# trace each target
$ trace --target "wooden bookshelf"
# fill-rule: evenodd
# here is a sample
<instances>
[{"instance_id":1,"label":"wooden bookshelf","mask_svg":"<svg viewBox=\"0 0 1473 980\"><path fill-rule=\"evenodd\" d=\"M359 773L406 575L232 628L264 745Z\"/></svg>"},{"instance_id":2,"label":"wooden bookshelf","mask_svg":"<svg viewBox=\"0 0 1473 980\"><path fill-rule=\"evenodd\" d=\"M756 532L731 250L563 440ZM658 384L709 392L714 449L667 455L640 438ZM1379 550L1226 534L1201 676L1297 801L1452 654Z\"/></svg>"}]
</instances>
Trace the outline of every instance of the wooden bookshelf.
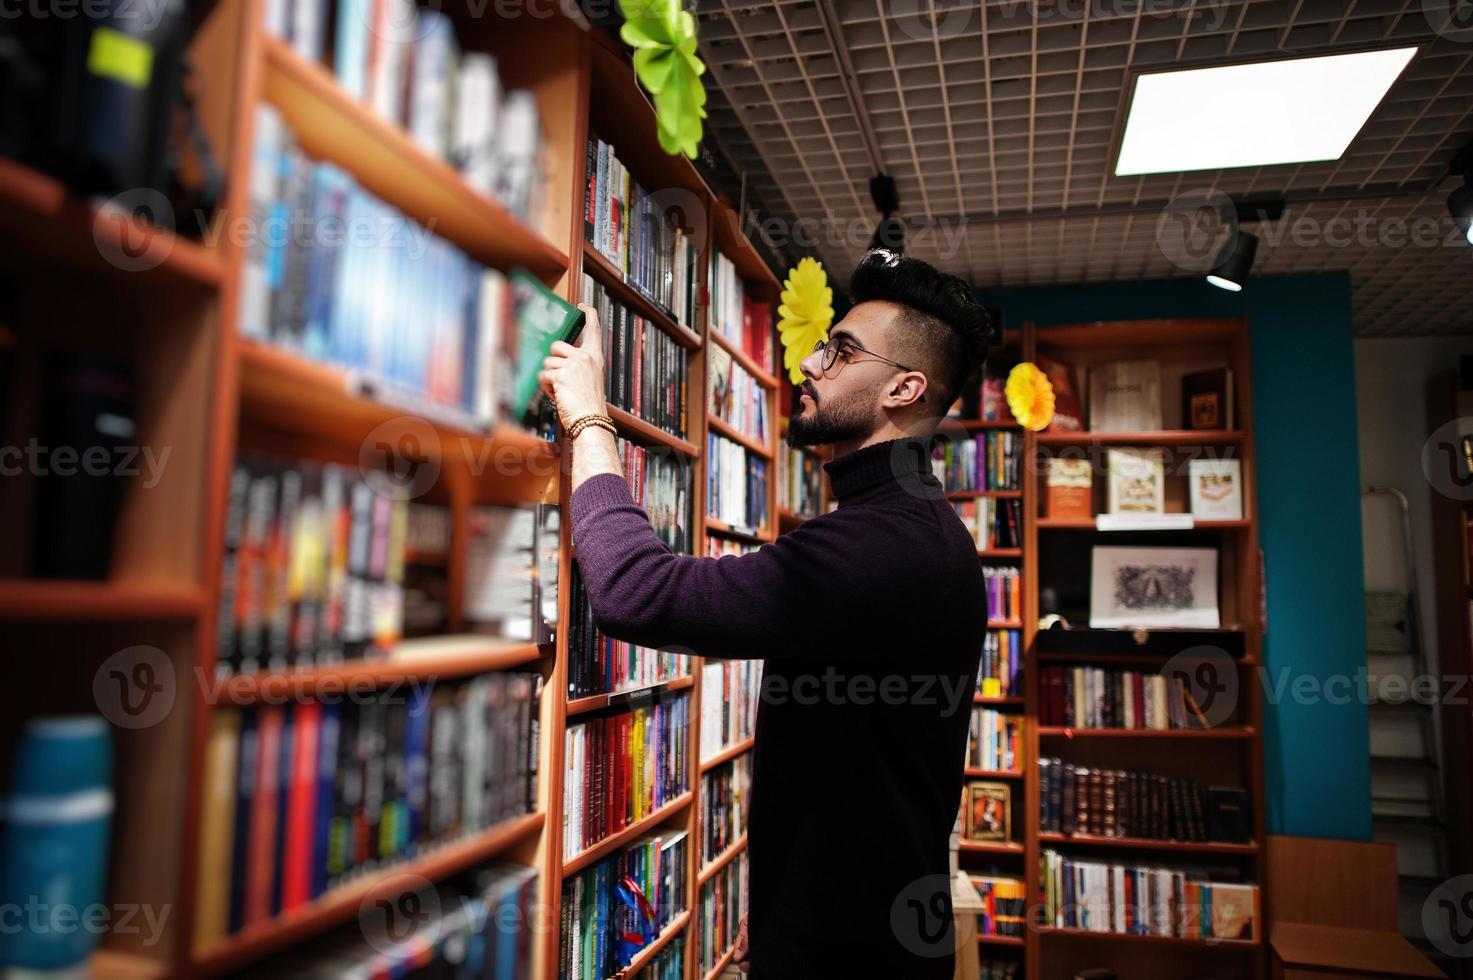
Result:
<instances>
[{"instance_id":1,"label":"wooden bookshelf","mask_svg":"<svg viewBox=\"0 0 1473 980\"><path fill-rule=\"evenodd\" d=\"M94 620L98 621L173 620L190 620L202 612L208 597L204 588L160 583L156 586L128 583L11 579L0 581L0 621L33 620Z\"/></svg>"},{"instance_id":2,"label":"wooden bookshelf","mask_svg":"<svg viewBox=\"0 0 1473 980\"><path fill-rule=\"evenodd\" d=\"M671 921L653 941L634 956L627 967L619 971L616 975L621 980L634 977L646 966L678 935L686 929L692 915L688 910L682 912Z\"/></svg>"},{"instance_id":3,"label":"wooden bookshelf","mask_svg":"<svg viewBox=\"0 0 1473 980\"><path fill-rule=\"evenodd\" d=\"M632 702L647 698L657 693L673 692L692 689L695 678L687 676L660 682L652 685L609 693L598 694L569 700L566 706L566 716L572 717L612 707L627 705Z\"/></svg>"},{"instance_id":4,"label":"wooden bookshelf","mask_svg":"<svg viewBox=\"0 0 1473 980\"><path fill-rule=\"evenodd\" d=\"M1245 855L1258 853L1258 846L1254 843L1189 842L1140 838L1106 837L1076 834L1072 835L1052 832L1040 832L1037 837L1041 843L1081 846L1115 848L1156 851L1171 851L1207 854Z\"/></svg>"},{"instance_id":5,"label":"wooden bookshelf","mask_svg":"<svg viewBox=\"0 0 1473 980\"><path fill-rule=\"evenodd\" d=\"M747 837L744 832L739 839L727 848L716 858L708 864L700 868L697 878L697 885L703 885L712 878L740 854L747 847Z\"/></svg>"},{"instance_id":6,"label":"wooden bookshelf","mask_svg":"<svg viewBox=\"0 0 1473 980\"><path fill-rule=\"evenodd\" d=\"M752 749L755 743L755 738L748 738L725 748L711 757L700 762L699 771L703 774L735 758Z\"/></svg>"}]
</instances>

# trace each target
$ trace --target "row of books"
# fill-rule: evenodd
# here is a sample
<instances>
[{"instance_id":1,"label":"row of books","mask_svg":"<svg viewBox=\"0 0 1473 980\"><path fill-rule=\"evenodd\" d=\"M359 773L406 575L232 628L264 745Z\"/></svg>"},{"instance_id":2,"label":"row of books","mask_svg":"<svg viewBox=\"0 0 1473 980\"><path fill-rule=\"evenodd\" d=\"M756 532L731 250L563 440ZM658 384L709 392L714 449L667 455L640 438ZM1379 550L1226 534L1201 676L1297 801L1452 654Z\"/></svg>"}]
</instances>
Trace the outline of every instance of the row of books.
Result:
<instances>
[{"instance_id":1,"label":"row of books","mask_svg":"<svg viewBox=\"0 0 1473 980\"><path fill-rule=\"evenodd\" d=\"M1045 667L1040 670L1040 725L1087 728L1115 728L1159 730L1212 727L1182 677L1095 667L1076 666L1072 667Z\"/></svg>"},{"instance_id":2,"label":"row of books","mask_svg":"<svg viewBox=\"0 0 1473 980\"><path fill-rule=\"evenodd\" d=\"M984 566L983 570L987 599L987 618L991 621L1016 622L1022 620L1022 577L1019 569L1014 566Z\"/></svg>"},{"instance_id":3,"label":"row of books","mask_svg":"<svg viewBox=\"0 0 1473 980\"><path fill-rule=\"evenodd\" d=\"M686 432L688 370L687 351L659 326L612 299L603 286L585 273L582 282L582 303L597 308L602 329L605 367L605 393L609 404L627 411L670 433L681 436Z\"/></svg>"},{"instance_id":4,"label":"row of books","mask_svg":"<svg viewBox=\"0 0 1473 980\"><path fill-rule=\"evenodd\" d=\"M1162 447L1105 449L1104 467L1107 479L1104 507L1108 514L1166 514L1167 451ZM1242 461L1227 455L1221 458L1185 459L1189 513L1199 520L1239 520L1243 518ZM1095 517L1093 476L1099 461L1074 455L1048 456L1045 483L1047 516L1061 520L1087 520ZM1171 476L1180 474L1180 465L1175 465Z\"/></svg>"},{"instance_id":5,"label":"row of books","mask_svg":"<svg viewBox=\"0 0 1473 980\"><path fill-rule=\"evenodd\" d=\"M222 676L344 660L387 653L401 639L406 501L391 493L378 493L357 469L308 461L292 461L242 454L233 467L228 496L216 642L216 668Z\"/></svg>"},{"instance_id":6,"label":"row of books","mask_svg":"<svg viewBox=\"0 0 1473 980\"><path fill-rule=\"evenodd\" d=\"M441 686L386 691L369 699L311 701L214 712L207 743L199 866L200 895L195 939L202 944L291 912L357 874L392 865L437 844L465 837L536 808L541 675L499 672Z\"/></svg>"},{"instance_id":7,"label":"row of books","mask_svg":"<svg viewBox=\"0 0 1473 980\"><path fill-rule=\"evenodd\" d=\"M730 556L740 556L757 552L761 546L756 543L729 538L708 535L705 546L704 553L706 557L716 558Z\"/></svg>"},{"instance_id":8,"label":"row of books","mask_svg":"<svg viewBox=\"0 0 1473 980\"><path fill-rule=\"evenodd\" d=\"M701 717L699 758L704 761L754 735L758 704L762 687L762 660L733 660L707 662L702 666Z\"/></svg>"},{"instance_id":9,"label":"row of books","mask_svg":"<svg viewBox=\"0 0 1473 980\"><path fill-rule=\"evenodd\" d=\"M1026 914L1027 894L1025 882L1017 878L971 875L969 879L982 901L984 909L978 915L978 935L1023 938L1026 926Z\"/></svg>"},{"instance_id":10,"label":"row of books","mask_svg":"<svg viewBox=\"0 0 1473 980\"><path fill-rule=\"evenodd\" d=\"M1196 939L1247 940L1258 937L1259 891L1255 884L1203 880L1207 872L1190 872L1178 869L1075 860L1052 850L1044 850L1040 864L1044 892L1043 913L1052 926L1093 932Z\"/></svg>"},{"instance_id":11,"label":"row of books","mask_svg":"<svg viewBox=\"0 0 1473 980\"><path fill-rule=\"evenodd\" d=\"M718 251L713 253L709 273L709 321L713 332L727 341L729 345L746 353L759 369L774 374L775 357L773 339L772 310L769 304L746 294L744 284L732 261Z\"/></svg>"},{"instance_id":12,"label":"row of books","mask_svg":"<svg viewBox=\"0 0 1473 980\"><path fill-rule=\"evenodd\" d=\"M389 899L363 914L358 923L266 961L242 974L251 980L275 980L280 977L321 978L410 977L441 980L523 980L530 976L538 947L535 930L508 928L507 924L535 921L537 870L500 861L431 891L409 893L396 908ZM409 914L395 919L400 907Z\"/></svg>"},{"instance_id":13,"label":"row of books","mask_svg":"<svg viewBox=\"0 0 1473 980\"><path fill-rule=\"evenodd\" d=\"M691 220L695 215L681 215L660 197L647 191L637 183L609 144L595 138L588 140L585 179L584 238L620 272L626 282L687 327L696 325L696 304L698 296L698 243L694 242L676 222Z\"/></svg>"},{"instance_id":14,"label":"row of books","mask_svg":"<svg viewBox=\"0 0 1473 980\"><path fill-rule=\"evenodd\" d=\"M565 980L603 980L628 966L634 956L649 943L686 908L686 884L689 868L688 831L666 830L644 835L627 847L566 879L562 885L559 955L559 977Z\"/></svg>"},{"instance_id":15,"label":"row of books","mask_svg":"<svg viewBox=\"0 0 1473 980\"><path fill-rule=\"evenodd\" d=\"M1023 691L1021 674L1022 664L1021 633L1014 629L995 629L987 631L979 667L978 692L986 696L997 697L1021 696Z\"/></svg>"},{"instance_id":16,"label":"row of books","mask_svg":"<svg viewBox=\"0 0 1473 980\"><path fill-rule=\"evenodd\" d=\"M1051 430L1089 430L1107 432L1159 431L1165 425L1161 361L1148 358L1109 361L1079 366L1050 355L1040 355L1035 362L1049 376L1057 399ZM1221 366L1181 376L1179 428L1189 430L1212 430L1231 429L1235 423L1233 369ZM1082 393L1088 388L1088 418L1085 414Z\"/></svg>"},{"instance_id":17,"label":"row of books","mask_svg":"<svg viewBox=\"0 0 1473 980\"><path fill-rule=\"evenodd\" d=\"M690 550L692 471L688 458L672 450L639 446L620 437L615 441L634 503L644 509L656 534L677 554L688 554Z\"/></svg>"},{"instance_id":18,"label":"row of books","mask_svg":"<svg viewBox=\"0 0 1473 980\"><path fill-rule=\"evenodd\" d=\"M563 856L569 858L654 812L689 789L688 737L690 722L690 697L683 693L617 714L571 723L565 733L563 824Z\"/></svg>"},{"instance_id":19,"label":"row of books","mask_svg":"<svg viewBox=\"0 0 1473 980\"><path fill-rule=\"evenodd\" d=\"M765 532L768 522L767 509L769 472L768 461L749 451L742 445L713 432L708 432L707 444L706 503L708 516L736 529L757 533Z\"/></svg>"},{"instance_id":20,"label":"row of books","mask_svg":"<svg viewBox=\"0 0 1473 980\"><path fill-rule=\"evenodd\" d=\"M739 363L723 348L714 344L707 347L708 395L708 411L757 442L765 445L768 441L768 391Z\"/></svg>"},{"instance_id":21,"label":"row of books","mask_svg":"<svg viewBox=\"0 0 1473 980\"><path fill-rule=\"evenodd\" d=\"M778 507L804 518L818 516L822 505L822 490L824 474L820 458L811 452L784 445L779 451L777 466L778 470Z\"/></svg>"},{"instance_id":22,"label":"row of books","mask_svg":"<svg viewBox=\"0 0 1473 980\"><path fill-rule=\"evenodd\" d=\"M277 110L265 103L258 106L249 203L255 231L246 251L238 310L240 336L282 347L351 372L357 382L377 396L428 415L440 414L468 424L519 422L527 406L517 404L516 371L520 356L512 284L499 272L486 267L360 187L343 167L307 158Z\"/></svg>"},{"instance_id":23,"label":"row of books","mask_svg":"<svg viewBox=\"0 0 1473 980\"><path fill-rule=\"evenodd\" d=\"M953 507L967 529L977 543L979 550L985 550L1021 547L1022 529L1021 501L1016 499L980 498L976 499L953 501Z\"/></svg>"},{"instance_id":24,"label":"row of books","mask_svg":"<svg viewBox=\"0 0 1473 980\"><path fill-rule=\"evenodd\" d=\"M989 430L975 433L972 439L937 439L932 447L932 472L949 492L991 490L1015 490L1019 488L1019 472L1023 441L1021 432L1002 430Z\"/></svg>"},{"instance_id":25,"label":"row of books","mask_svg":"<svg viewBox=\"0 0 1473 980\"><path fill-rule=\"evenodd\" d=\"M703 775L699 802L701 825L703 832L701 860L702 866L711 863L742 838L746 831L752 781L752 753L747 752L715 768Z\"/></svg>"},{"instance_id":26,"label":"row of books","mask_svg":"<svg viewBox=\"0 0 1473 980\"><path fill-rule=\"evenodd\" d=\"M1008 714L984 707L974 707L971 716L966 767L996 771L1017 772L1023 750L1022 731L1023 719L1015 714Z\"/></svg>"},{"instance_id":27,"label":"row of books","mask_svg":"<svg viewBox=\"0 0 1473 980\"><path fill-rule=\"evenodd\" d=\"M1197 842L1244 843L1251 840L1251 819L1246 791L1239 787L1203 786L1192 779L1139 771L1126 771L1076 765L1056 758L1040 758L1040 831L1101 837Z\"/></svg>"},{"instance_id":28,"label":"row of books","mask_svg":"<svg viewBox=\"0 0 1473 980\"><path fill-rule=\"evenodd\" d=\"M576 561L573 565L569 636L568 698L573 699L646 688L672 680L691 676L691 659L688 655L669 652L614 639L597 628Z\"/></svg>"},{"instance_id":29,"label":"row of books","mask_svg":"<svg viewBox=\"0 0 1473 980\"><path fill-rule=\"evenodd\" d=\"M406 637L419 637L445 634L449 626L450 604L449 572L453 518L449 506L411 501L408 505L404 549L403 598L403 632Z\"/></svg>"},{"instance_id":30,"label":"row of books","mask_svg":"<svg viewBox=\"0 0 1473 980\"><path fill-rule=\"evenodd\" d=\"M683 980L686 931L677 934L662 948L645 968L635 975L636 980Z\"/></svg>"},{"instance_id":31,"label":"row of books","mask_svg":"<svg viewBox=\"0 0 1473 980\"><path fill-rule=\"evenodd\" d=\"M713 970L716 964L734 945L741 920L746 913L749 878L748 852L744 850L700 886L697 928L697 973L704 977Z\"/></svg>"},{"instance_id":32,"label":"row of books","mask_svg":"<svg viewBox=\"0 0 1473 980\"><path fill-rule=\"evenodd\" d=\"M465 562L463 614L469 629L478 634L547 645L555 641L557 624L561 512L556 504L530 504L517 506L482 506L469 508L467 516L468 537Z\"/></svg>"},{"instance_id":33,"label":"row of books","mask_svg":"<svg viewBox=\"0 0 1473 980\"><path fill-rule=\"evenodd\" d=\"M536 211L544 140L536 99L529 91L504 91L495 57L486 53L461 51L451 20L436 9L418 7L410 0L340 0L335 6L326 0L273 0L266 4L265 28L309 61L324 62L330 27L332 35L332 69L340 89L389 123L406 129L410 138L430 154L450 162L479 193L498 200L525 221ZM329 10L337 17L330 26Z\"/></svg>"}]
</instances>

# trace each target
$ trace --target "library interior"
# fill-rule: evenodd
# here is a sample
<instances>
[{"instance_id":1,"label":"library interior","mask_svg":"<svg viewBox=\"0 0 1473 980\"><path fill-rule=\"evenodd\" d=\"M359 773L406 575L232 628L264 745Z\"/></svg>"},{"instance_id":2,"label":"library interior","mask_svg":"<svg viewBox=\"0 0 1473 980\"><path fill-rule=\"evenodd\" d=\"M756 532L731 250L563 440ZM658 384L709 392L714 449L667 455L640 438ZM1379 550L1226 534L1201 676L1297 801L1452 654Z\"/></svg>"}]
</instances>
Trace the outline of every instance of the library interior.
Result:
<instances>
[{"instance_id":1,"label":"library interior","mask_svg":"<svg viewBox=\"0 0 1473 980\"><path fill-rule=\"evenodd\" d=\"M1196 980L1473 976L1473 6L1447 0L0 0L0 631L18 672L0 695L0 978L404 977L425 980Z\"/></svg>"}]
</instances>

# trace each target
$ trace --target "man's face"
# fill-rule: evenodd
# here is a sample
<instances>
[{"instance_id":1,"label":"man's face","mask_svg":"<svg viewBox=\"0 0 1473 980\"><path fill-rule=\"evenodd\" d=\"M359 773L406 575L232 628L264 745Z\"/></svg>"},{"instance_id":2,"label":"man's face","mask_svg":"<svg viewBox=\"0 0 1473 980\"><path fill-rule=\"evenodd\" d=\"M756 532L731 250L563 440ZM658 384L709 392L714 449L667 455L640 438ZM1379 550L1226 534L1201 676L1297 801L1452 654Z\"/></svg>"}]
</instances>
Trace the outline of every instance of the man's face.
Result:
<instances>
[{"instance_id":1,"label":"man's face","mask_svg":"<svg viewBox=\"0 0 1473 980\"><path fill-rule=\"evenodd\" d=\"M805 379L800 386L801 395L797 410L789 422L788 441L793 447L866 440L884 420L880 405L886 386L899 369L873 355L895 359L889 330L900 311L893 303L867 302L854 307L830 332L829 346L838 350L837 358L826 374L822 370L824 352L814 351L799 363Z\"/></svg>"}]
</instances>

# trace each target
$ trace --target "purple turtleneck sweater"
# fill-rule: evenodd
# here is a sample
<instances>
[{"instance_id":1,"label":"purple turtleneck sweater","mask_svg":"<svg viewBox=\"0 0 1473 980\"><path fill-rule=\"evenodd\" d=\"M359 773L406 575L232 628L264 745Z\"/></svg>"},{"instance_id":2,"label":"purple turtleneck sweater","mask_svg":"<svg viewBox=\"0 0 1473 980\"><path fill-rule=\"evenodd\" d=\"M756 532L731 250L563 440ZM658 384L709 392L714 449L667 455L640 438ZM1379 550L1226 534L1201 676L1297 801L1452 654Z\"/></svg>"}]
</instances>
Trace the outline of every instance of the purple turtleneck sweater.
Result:
<instances>
[{"instance_id":1,"label":"purple turtleneck sweater","mask_svg":"<svg viewBox=\"0 0 1473 980\"><path fill-rule=\"evenodd\" d=\"M571 508L576 555L597 625L614 637L651 646L679 646L709 657L765 660L757 718L749 826L749 940L753 980L813 980L824 977L949 978L953 967L947 840L960 804L969 718L985 631L985 588L975 544L931 474L926 440L897 440L864 448L825 465L839 506L749 555L712 559L673 555L654 533L621 477L609 473L590 478L573 493Z\"/></svg>"}]
</instances>

